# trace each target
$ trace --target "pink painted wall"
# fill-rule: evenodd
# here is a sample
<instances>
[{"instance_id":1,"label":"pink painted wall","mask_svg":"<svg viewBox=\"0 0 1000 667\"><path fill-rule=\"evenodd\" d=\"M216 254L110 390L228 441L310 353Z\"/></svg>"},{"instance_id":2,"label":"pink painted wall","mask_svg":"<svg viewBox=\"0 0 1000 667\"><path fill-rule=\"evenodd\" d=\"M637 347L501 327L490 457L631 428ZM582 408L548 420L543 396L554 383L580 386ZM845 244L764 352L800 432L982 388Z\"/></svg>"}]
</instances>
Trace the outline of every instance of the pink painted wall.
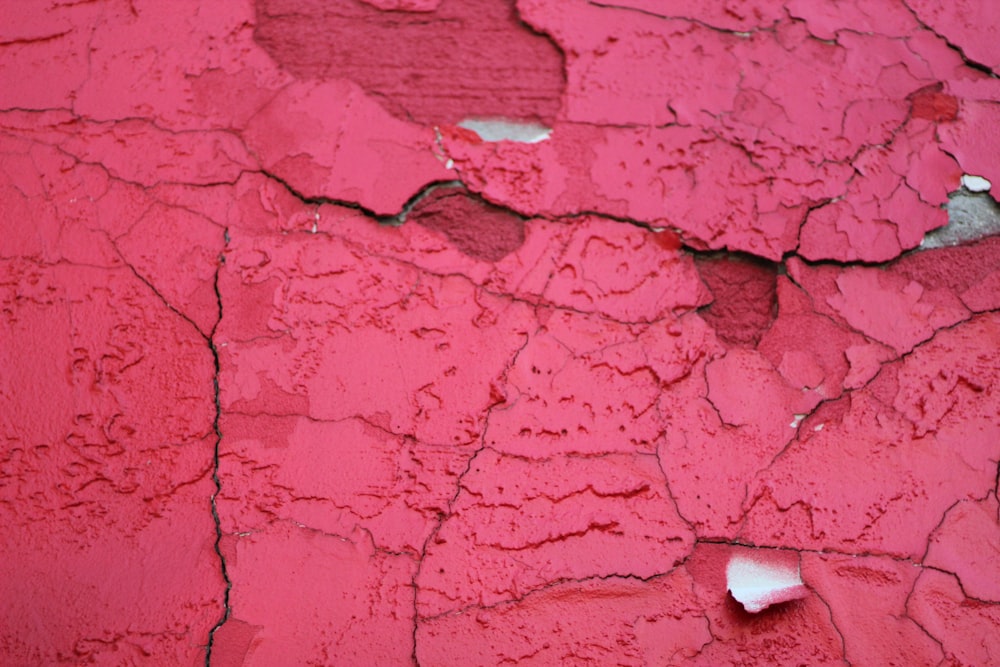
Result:
<instances>
[{"instance_id":1,"label":"pink painted wall","mask_svg":"<svg viewBox=\"0 0 1000 667\"><path fill-rule=\"evenodd\" d=\"M948 224L948 193L1000 185L1000 39L991 0L617 2L458 0L130 0L95 2L4 0L0 19L0 665L156 665L988 665L1000 662L1000 239L992 194L958 192L985 213ZM525 126L539 142L487 141L463 120L499 118ZM773 605L751 615L744 591L768 583L757 567L780 567L784 583L751 595Z\"/></svg>"}]
</instances>

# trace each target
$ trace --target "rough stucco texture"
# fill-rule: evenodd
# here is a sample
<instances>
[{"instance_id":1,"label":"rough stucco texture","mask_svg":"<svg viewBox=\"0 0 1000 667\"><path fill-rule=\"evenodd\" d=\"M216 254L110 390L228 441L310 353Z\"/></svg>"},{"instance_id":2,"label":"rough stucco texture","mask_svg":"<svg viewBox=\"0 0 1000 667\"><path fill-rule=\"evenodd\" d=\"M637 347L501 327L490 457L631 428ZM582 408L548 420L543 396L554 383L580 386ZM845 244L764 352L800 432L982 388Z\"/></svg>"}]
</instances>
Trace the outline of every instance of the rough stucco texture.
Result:
<instances>
[{"instance_id":1,"label":"rough stucco texture","mask_svg":"<svg viewBox=\"0 0 1000 667\"><path fill-rule=\"evenodd\" d=\"M1000 236L910 253L949 218L944 206L966 173L1000 186L1000 41L993 2L761 0L689 2L542 0L208 0L0 1L0 662L4 665L792 665L1000 665ZM753 615L727 593L728 561L781 564L795 594ZM496 118L552 129L539 142L485 141L459 121Z\"/></svg>"}]
</instances>

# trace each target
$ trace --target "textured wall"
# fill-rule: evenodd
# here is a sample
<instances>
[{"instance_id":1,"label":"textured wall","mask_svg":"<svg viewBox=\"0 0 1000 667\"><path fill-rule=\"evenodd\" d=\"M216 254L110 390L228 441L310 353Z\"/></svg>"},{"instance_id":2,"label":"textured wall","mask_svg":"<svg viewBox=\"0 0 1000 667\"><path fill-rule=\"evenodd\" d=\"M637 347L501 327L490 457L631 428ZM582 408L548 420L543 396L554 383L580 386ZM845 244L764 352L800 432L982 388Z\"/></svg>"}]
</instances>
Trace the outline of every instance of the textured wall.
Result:
<instances>
[{"instance_id":1,"label":"textured wall","mask_svg":"<svg viewBox=\"0 0 1000 667\"><path fill-rule=\"evenodd\" d=\"M991 0L588 2L573 0L133 0L88 2L2 0L0 29L0 665L310 665L987 665L1000 663L1000 215L991 194L1000 183L1000 39Z\"/></svg>"}]
</instances>

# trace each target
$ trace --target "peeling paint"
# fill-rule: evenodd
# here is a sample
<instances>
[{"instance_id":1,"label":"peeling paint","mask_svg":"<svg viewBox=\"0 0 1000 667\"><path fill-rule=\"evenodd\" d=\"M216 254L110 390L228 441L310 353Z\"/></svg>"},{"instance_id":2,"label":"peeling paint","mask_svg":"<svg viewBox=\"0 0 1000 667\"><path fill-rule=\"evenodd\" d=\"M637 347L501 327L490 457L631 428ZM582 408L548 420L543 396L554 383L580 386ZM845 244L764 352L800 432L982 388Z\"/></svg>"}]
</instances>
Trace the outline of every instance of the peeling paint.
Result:
<instances>
[{"instance_id":1,"label":"peeling paint","mask_svg":"<svg viewBox=\"0 0 1000 667\"><path fill-rule=\"evenodd\" d=\"M980 176L976 176L968 174L963 174L961 180L962 186L967 190L974 193L987 192L992 188L990 181Z\"/></svg>"},{"instance_id":2,"label":"peeling paint","mask_svg":"<svg viewBox=\"0 0 1000 667\"><path fill-rule=\"evenodd\" d=\"M0 653L4 664L270 664L989 665L1000 653L1000 509L1000 211L991 189L1000 177L998 56L989 2L759 0L703 3L408 0L74 3L39 1L0 25L0 514L5 530L0 570Z\"/></svg>"},{"instance_id":3,"label":"peeling paint","mask_svg":"<svg viewBox=\"0 0 1000 667\"><path fill-rule=\"evenodd\" d=\"M745 553L736 553L730 559L726 569L727 588L732 595L749 613L758 613L773 605L803 598L808 595L808 591L802 581L797 560L791 562L761 552L752 555Z\"/></svg>"}]
</instances>

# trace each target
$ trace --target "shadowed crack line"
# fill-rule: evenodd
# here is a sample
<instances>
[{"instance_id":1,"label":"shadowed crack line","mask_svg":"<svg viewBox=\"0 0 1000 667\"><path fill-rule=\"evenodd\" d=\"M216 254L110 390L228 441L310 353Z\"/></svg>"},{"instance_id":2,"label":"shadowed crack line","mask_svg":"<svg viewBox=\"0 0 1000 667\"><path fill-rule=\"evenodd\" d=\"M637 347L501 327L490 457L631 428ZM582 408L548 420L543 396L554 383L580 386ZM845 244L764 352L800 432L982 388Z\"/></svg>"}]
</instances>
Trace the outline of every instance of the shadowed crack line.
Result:
<instances>
[{"instance_id":1,"label":"shadowed crack line","mask_svg":"<svg viewBox=\"0 0 1000 667\"><path fill-rule=\"evenodd\" d=\"M465 184L458 180L436 180L425 185L408 199L402 206L399 213L393 214L381 214L357 202L323 196L310 197L305 195L294 188L289 182L277 175L262 169L259 173L279 184L298 200L306 204L318 206L326 204L357 210L366 217L374 220L380 224L392 226L398 226L404 223L408 214L418 202L425 198L436 189L444 187L458 187L465 188ZM481 197L470 191L469 195L484 201Z\"/></svg>"},{"instance_id":2,"label":"shadowed crack line","mask_svg":"<svg viewBox=\"0 0 1000 667\"><path fill-rule=\"evenodd\" d=\"M989 66L984 63L971 59L960 45L951 41L943 34L922 19L917 10L912 7L907 0L904 0L902 4L921 28L929 32L943 41L948 48L958 54L966 66L974 70L979 71L993 78L997 78L998 74Z\"/></svg>"},{"instance_id":3,"label":"shadowed crack line","mask_svg":"<svg viewBox=\"0 0 1000 667\"><path fill-rule=\"evenodd\" d=\"M418 645L420 625L422 621L429 620L429 617L421 617L418 597L420 590L419 581L423 567L427 559L428 549L442 529L446 520L453 515L455 505L462 491L463 481L470 471L476 458L487 448L487 434L489 430L491 415L499 404L494 404L487 408L478 447L470 456L465 467L457 476L455 492L447 502L446 511L439 512L437 524L427 537L422 546L411 582L413 593L413 621L411 662L416 667L420 667ZM530 338L526 337L524 342L513 354L503 373L505 379L520 355L528 345Z\"/></svg>"},{"instance_id":4,"label":"shadowed crack line","mask_svg":"<svg viewBox=\"0 0 1000 667\"><path fill-rule=\"evenodd\" d=\"M221 441L220 417L221 411L219 379L220 365L218 350L215 341L215 335L222 318L222 300L219 288L219 275L225 260L224 255L220 254L213 278L213 285L218 311L218 319L210 331L206 333L201 330L193 319L171 304L161 292L129 262L125 259L115 242L111 241L117 255L132 274L152 291L164 304L168 309L190 324L204 339L211 353L213 362L213 397L215 408L212 427L216 437L213 453L212 477L215 487L210 500L216 535L214 550L218 557L225 588L223 594L223 613L218 622L210 629L206 646L205 665L209 667L215 634L230 616L229 598L232 584L220 546L222 535L221 523L217 508L216 499L221 490L221 480L219 476L219 457ZM229 242L228 228L224 233L225 243Z\"/></svg>"},{"instance_id":5,"label":"shadowed crack line","mask_svg":"<svg viewBox=\"0 0 1000 667\"><path fill-rule=\"evenodd\" d=\"M226 560L221 550L222 528L216 500L223 489L219 474L220 451L222 435L220 425L221 410L220 393L220 362L218 350L215 340L215 334L222 319L223 311L222 297L219 288L219 275L225 260L225 256L220 254L213 281L213 287L217 301L219 317L207 339L212 354L214 367L213 386L215 409L213 426L216 437L214 448L212 477L215 487L211 497L211 510L216 532L214 546L214 550L218 557L225 588L223 595L223 613L217 622L210 630L206 647L205 660L206 667L210 667L216 633L227 621L231 615L230 598L232 583L228 572ZM225 236L228 243L228 229Z\"/></svg>"}]
</instances>

